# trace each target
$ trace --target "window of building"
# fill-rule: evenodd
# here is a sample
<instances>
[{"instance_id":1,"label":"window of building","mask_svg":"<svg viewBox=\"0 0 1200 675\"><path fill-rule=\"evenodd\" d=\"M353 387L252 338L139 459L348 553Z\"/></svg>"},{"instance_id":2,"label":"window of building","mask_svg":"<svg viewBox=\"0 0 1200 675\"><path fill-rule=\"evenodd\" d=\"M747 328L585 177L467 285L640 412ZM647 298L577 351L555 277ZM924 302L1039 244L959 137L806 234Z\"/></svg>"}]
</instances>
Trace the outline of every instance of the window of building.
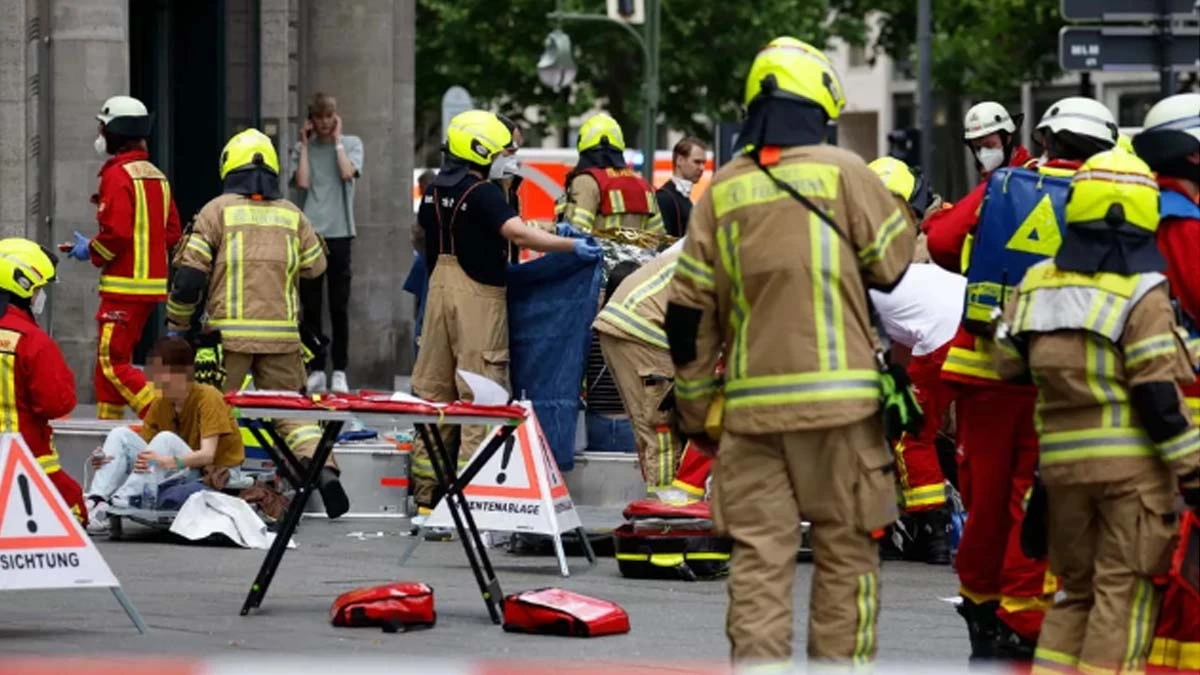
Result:
<instances>
[{"instance_id":1,"label":"window of building","mask_svg":"<svg viewBox=\"0 0 1200 675\"><path fill-rule=\"evenodd\" d=\"M1125 93L1118 97L1117 122L1119 127L1141 127L1149 108L1161 98L1157 91Z\"/></svg>"},{"instance_id":2,"label":"window of building","mask_svg":"<svg viewBox=\"0 0 1200 675\"><path fill-rule=\"evenodd\" d=\"M866 50L864 46L854 45L850 45L848 53L848 62L850 67L864 67L869 66Z\"/></svg>"}]
</instances>

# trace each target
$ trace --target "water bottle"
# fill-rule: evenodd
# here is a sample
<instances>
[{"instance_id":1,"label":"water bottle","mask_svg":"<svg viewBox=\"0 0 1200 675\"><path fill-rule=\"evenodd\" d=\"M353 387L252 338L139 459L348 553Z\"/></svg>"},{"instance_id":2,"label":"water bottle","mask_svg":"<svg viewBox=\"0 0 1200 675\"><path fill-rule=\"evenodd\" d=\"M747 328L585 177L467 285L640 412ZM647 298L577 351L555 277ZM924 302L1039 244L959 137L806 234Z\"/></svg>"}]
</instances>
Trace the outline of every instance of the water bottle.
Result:
<instances>
[{"instance_id":1,"label":"water bottle","mask_svg":"<svg viewBox=\"0 0 1200 675\"><path fill-rule=\"evenodd\" d=\"M155 510L157 506L158 487L155 473L156 467L156 462L149 462L148 471L145 477L141 500L142 502L141 508L145 510Z\"/></svg>"}]
</instances>

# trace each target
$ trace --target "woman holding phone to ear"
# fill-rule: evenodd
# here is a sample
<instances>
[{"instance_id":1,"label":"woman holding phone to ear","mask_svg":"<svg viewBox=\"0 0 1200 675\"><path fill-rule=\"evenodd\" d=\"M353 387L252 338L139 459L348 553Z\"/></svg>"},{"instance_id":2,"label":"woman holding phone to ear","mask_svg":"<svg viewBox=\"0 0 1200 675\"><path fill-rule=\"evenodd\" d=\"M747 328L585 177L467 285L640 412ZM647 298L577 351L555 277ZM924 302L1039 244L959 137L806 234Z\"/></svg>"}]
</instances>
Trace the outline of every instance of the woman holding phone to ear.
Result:
<instances>
[{"instance_id":1,"label":"woman holding phone to ear","mask_svg":"<svg viewBox=\"0 0 1200 675\"><path fill-rule=\"evenodd\" d=\"M302 320L310 334L322 334L322 316L327 284L331 331L332 377L327 383L325 354L318 354L309 364L308 391L349 392L346 372L348 357L348 307L351 281L351 243L356 233L353 209L354 187L363 165L363 145L358 136L342 134L342 123L334 96L317 92L311 100L299 143L293 148L290 165L293 172L291 183L304 193L298 202L328 246L328 268L325 274L315 279L302 281L300 293L303 312Z\"/></svg>"}]
</instances>

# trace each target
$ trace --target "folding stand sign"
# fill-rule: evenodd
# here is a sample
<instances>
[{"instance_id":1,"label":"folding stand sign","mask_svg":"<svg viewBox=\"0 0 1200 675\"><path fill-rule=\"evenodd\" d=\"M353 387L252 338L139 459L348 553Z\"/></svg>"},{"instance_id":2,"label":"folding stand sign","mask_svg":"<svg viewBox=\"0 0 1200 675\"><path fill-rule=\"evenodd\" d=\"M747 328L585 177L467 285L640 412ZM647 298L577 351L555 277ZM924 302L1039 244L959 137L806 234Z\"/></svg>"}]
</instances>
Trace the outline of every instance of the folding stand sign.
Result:
<instances>
[{"instance_id":1,"label":"folding stand sign","mask_svg":"<svg viewBox=\"0 0 1200 675\"><path fill-rule=\"evenodd\" d=\"M331 454L344 424L353 419L380 426L412 424L430 449L430 457L438 482L442 486L466 555L493 623L500 624L503 594L464 495L462 491L483 465L512 435L521 421L520 412L507 417L449 410L446 415L395 413L380 405L380 411L372 411L368 403L357 402L354 410L303 409L257 407L251 397L238 397L234 405L240 408L243 426L247 426L284 472L284 477L295 485L296 491L242 608L242 616L260 606L310 496L317 487L320 472ZM437 425L492 425L501 424L501 429L477 455L461 476L455 477L454 463L436 430ZM307 468L302 465L271 425L261 421L270 419L306 420L323 424L322 437Z\"/></svg>"},{"instance_id":2,"label":"folding stand sign","mask_svg":"<svg viewBox=\"0 0 1200 675\"><path fill-rule=\"evenodd\" d=\"M567 577L570 573L562 540L563 532L574 532L579 536L589 565L594 567L596 559L564 480L552 455L531 403L523 400L519 405L527 411L527 416L504 446L504 450L481 462L473 456L471 465L474 469L463 493L469 499L476 524L484 530L549 536L552 540L562 576ZM452 525L449 504L442 501L424 523L423 528L444 528ZM401 561L402 566L422 540L419 535L409 546ZM487 448L486 440L478 448Z\"/></svg>"},{"instance_id":3,"label":"folding stand sign","mask_svg":"<svg viewBox=\"0 0 1200 675\"><path fill-rule=\"evenodd\" d=\"M119 582L20 435L4 434L0 439L0 591L34 589L108 587L140 633L147 632L144 621L123 590Z\"/></svg>"}]
</instances>

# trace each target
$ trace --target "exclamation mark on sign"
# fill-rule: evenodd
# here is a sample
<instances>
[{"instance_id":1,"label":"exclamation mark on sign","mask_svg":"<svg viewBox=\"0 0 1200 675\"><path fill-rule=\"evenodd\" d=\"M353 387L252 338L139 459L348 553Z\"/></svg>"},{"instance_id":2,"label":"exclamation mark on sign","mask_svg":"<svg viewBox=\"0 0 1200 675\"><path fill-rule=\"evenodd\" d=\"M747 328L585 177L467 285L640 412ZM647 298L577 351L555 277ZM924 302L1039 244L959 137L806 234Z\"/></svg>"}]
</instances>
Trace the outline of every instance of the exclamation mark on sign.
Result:
<instances>
[{"instance_id":1,"label":"exclamation mark on sign","mask_svg":"<svg viewBox=\"0 0 1200 675\"><path fill-rule=\"evenodd\" d=\"M506 474L507 466L511 458L513 449L515 444L515 440L513 436L509 436L505 443L501 464L501 470L496 479L497 485L503 485L507 478Z\"/></svg>"},{"instance_id":2,"label":"exclamation mark on sign","mask_svg":"<svg viewBox=\"0 0 1200 675\"><path fill-rule=\"evenodd\" d=\"M19 488L26 513L30 518L27 522L27 528L30 533L37 533L37 524L32 518L32 505L29 485L27 477L24 474L17 477Z\"/></svg>"}]
</instances>

